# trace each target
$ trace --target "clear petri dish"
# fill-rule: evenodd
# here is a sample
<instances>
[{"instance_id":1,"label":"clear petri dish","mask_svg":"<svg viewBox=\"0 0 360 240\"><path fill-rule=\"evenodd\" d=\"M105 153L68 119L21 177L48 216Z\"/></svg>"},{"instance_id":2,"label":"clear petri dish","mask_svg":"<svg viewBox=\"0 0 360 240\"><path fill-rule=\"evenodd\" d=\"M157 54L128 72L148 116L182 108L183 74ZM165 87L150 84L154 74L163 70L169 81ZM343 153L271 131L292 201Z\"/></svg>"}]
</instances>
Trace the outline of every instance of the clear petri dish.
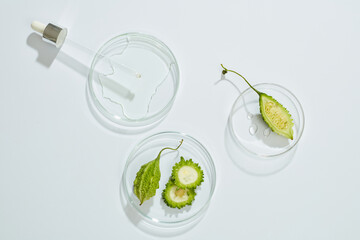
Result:
<instances>
[{"instance_id":1,"label":"clear petri dish","mask_svg":"<svg viewBox=\"0 0 360 240\"><path fill-rule=\"evenodd\" d=\"M175 99L179 84L179 70L177 62L173 54L170 50L164 43L152 36L138 33L128 33L114 37L103 45L97 53L92 62L88 78L88 90L90 98L99 113L112 123L120 128L127 129L136 129L154 125L164 118L171 108Z\"/></svg>"},{"instance_id":2,"label":"clear petri dish","mask_svg":"<svg viewBox=\"0 0 360 240\"><path fill-rule=\"evenodd\" d=\"M183 133L173 132L162 132L146 138L136 145L128 158L124 169L121 188L127 202L140 218L135 222L143 221L158 228L173 228L182 227L190 223L193 225L196 221L201 219L209 204L214 192L216 180L216 175L214 163L209 153L201 143L192 137ZM196 188L196 196L191 206L187 206L180 209L167 207L162 198L162 192L171 175L172 168L182 155L186 159L191 159L200 165L204 173L204 182ZM183 140L181 147L176 151L167 151L162 153L160 160L161 179L155 196L145 202L140 206L140 202L133 191L133 184L136 174L142 165L156 158L160 150L165 147L174 147L178 146L181 139Z\"/></svg>"},{"instance_id":3,"label":"clear petri dish","mask_svg":"<svg viewBox=\"0 0 360 240\"><path fill-rule=\"evenodd\" d=\"M263 120L259 108L259 96L252 89L248 88L238 97L233 106L228 121L228 126L230 134L238 147L244 150L249 154L253 156L267 159L281 156L294 148L301 138L304 128L305 119L302 107L295 95L285 88L279 85L267 83L253 85L258 90L272 96L286 108L287 108L291 115L294 123L293 132L294 130L294 139L292 140L288 139L273 132Z\"/></svg>"}]
</instances>

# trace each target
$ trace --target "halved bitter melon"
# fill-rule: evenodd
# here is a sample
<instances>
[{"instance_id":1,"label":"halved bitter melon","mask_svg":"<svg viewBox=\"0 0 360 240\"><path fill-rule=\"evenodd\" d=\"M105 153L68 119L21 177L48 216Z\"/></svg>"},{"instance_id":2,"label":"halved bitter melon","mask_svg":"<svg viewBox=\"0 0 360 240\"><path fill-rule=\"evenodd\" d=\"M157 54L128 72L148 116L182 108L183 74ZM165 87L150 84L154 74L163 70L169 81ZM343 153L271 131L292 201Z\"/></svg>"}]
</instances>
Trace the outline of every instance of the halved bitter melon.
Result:
<instances>
[{"instance_id":1,"label":"halved bitter melon","mask_svg":"<svg viewBox=\"0 0 360 240\"><path fill-rule=\"evenodd\" d=\"M173 168L172 171L172 177L176 185L181 188L195 188L201 184L204 180L204 175L198 163L195 163L191 160L193 159L185 160L182 156L180 162L176 163Z\"/></svg>"},{"instance_id":2,"label":"halved bitter melon","mask_svg":"<svg viewBox=\"0 0 360 240\"><path fill-rule=\"evenodd\" d=\"M226 69L222 64L223 69L224 69L222 73L225 74L229 71L234 73L238 75L245 80L245 81L259 96L260 112L262 116L264 121L267 123L271 130L278 134L290 139L293 140L293 128L294 124L290 114L288 110L272 97L255 89L243 76L235 71Z\"/></svg>"},{"instance_id":3,"label":"halved bitter melon","mask_svg":"<svg viewBox=\"0 0 360 240\"><path fill-rule=\"evenodd\" d=\"M171 180L169 180L169 181L166 185L165 189L164 189L162 194L164 201L166 205L172 208L176 208L180 209L186 206L187 205L191 205L194 199L196 194L194 189L181 188L175 185L175 183Z\"/></svg>"},{"instance_id":4,"label":"halved bitter melon","mask_svg":"<svg viewBox=\"0 0 360 240\"><path fill-rule=\"evenodd\" d=\"M259 92L260 97L259 99L260 111L264 120L273 131L278 134L286 137L293 140L293 128L294 124L288 111L288 110L272 97L264 93Z\"/></svg>"}]
</instances>

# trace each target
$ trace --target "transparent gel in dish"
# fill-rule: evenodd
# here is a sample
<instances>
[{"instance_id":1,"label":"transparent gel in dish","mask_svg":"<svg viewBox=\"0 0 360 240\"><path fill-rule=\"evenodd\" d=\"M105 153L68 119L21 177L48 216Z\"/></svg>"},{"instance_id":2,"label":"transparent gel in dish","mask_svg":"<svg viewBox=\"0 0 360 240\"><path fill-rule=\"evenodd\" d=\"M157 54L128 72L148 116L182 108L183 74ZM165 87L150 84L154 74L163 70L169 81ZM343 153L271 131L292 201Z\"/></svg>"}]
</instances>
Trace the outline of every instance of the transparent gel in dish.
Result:
<instances>
[{"instance_id":1,"label":"transparent gel in dish","mask_svg":"<svg viewBox=\"0 0 360 240\"><path fill-rule=\"evenodd\" d=\"M152 124L161 120L168 112L172 105L176 95L179 83L179 70L175 57L166 45L157 39L151 36L137 33L128 33L116 37L105 43L93 60L88 80L88 85L91 98L99 112L108 119L117 124L124 127L140 127Z\"/></svg>"}]
</instances>

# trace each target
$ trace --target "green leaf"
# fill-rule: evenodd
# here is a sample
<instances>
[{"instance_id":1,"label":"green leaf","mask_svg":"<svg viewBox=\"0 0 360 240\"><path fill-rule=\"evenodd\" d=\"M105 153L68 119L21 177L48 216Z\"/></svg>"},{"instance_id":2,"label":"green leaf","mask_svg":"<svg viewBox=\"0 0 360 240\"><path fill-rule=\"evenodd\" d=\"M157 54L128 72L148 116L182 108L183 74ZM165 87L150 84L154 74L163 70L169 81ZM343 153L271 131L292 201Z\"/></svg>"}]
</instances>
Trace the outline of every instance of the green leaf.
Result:
<instances>
[{"instance_id":1,"label":"green leaf","mask_svg":"<svg viewBox=\"0 0 360 240\"><path fill-rule=\"evenodd\" d=\"M181 140L179 145L175 148L168 148L170 147L163 148L155 159L141 166L140 170L137 172L136 177L134 181L134 192L140 201L140 205L142 205L144 201L145 201L156 195L156 191L159 187L159 182L161 177L160 168L160 157L162 152L167 149L176 151L182 144L183 140Z\"/></svg>"},{"instance_id":2,"label":"green leaf","mask_svg":"<svg viewBox=\"0 0 360 240\"><path fill-rule=\"evenodd\" d=\"M138 172L136 177L134 181L134 192L140 201L140 206L145 201L149 199L155 195L156 191L159 187L159 183L161 175L160 171L159 162L160 159L156 159L152 161L151 161L146 164L143 165Z\"/></svg>"}]
</instances>

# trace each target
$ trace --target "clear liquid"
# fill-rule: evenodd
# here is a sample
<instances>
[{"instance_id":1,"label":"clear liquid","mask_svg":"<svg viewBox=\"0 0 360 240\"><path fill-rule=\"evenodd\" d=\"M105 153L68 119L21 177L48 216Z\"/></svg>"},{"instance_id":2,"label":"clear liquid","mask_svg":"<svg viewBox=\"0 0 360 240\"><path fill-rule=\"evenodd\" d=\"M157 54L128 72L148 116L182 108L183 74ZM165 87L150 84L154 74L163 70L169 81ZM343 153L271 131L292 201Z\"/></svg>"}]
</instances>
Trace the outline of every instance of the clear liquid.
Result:
<instances>
[{"instance_id":1,"label":"clear liquid","mask_svg":"<svg viewBox=\"0 0 360 240\"><path fill-rule=\"evenodd\" d=\"M123 116L128 119L135 120L144 118L148 115L155 95L159 94L159 88L168 78L171 66L166 65L156 54L146 49L128 47L122 52L108 57L111 61L105 59L98 63L97 67L102 65L101 69L107 69L107 71L100 71L98 76L103 98L111 103L119 105ZM173 93L170 91L160 91L165 96L170 95L167 92ZM162 98L162 101L157 101L160 104L165 101Z\"/></svg>"},{"instance_id":2,"label":"clear liquid","mask_svg":"<svg viewBox=\"0 0 360 240\"><path fill-rule=\"evenodd\" d=\"M257 132L258 128L256 124L252 124L249 128L249 131L250 135L254 136Z\"/></svg>"},{"instance_id":3,"label":"clear liquid","mask_svg":"<svg viewBox=\"0 0 360 240\"><path fill-rule=\"evenodd\" d=\"M269 136L271 133L271 129L270 128L266 128L263 132L263 133L265 137L269 137Z\"/></svg>"}]
</instances>

